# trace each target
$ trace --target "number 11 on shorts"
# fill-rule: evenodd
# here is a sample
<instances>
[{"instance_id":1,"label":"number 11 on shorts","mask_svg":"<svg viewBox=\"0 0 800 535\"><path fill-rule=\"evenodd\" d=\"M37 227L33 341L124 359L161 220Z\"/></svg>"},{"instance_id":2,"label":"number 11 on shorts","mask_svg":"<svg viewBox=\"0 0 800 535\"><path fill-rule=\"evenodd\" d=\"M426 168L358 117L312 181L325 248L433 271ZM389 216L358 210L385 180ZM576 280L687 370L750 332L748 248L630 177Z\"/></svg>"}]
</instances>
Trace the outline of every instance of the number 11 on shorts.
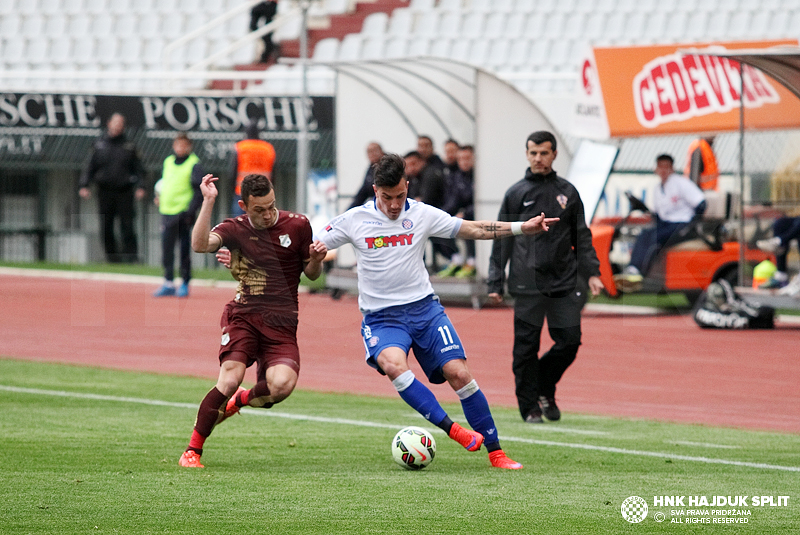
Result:
<instances>
[{"instance_id":1,"label":"number 11 on shorts","mask_svg":"<svg viewBox=\"0 0 800 535\"><path fill-rule=\"evenodd\" d=\"M447 325L438 327L438 330L443 339L444 345L452 345L454 342L453 338Z\"/></svg>"}]
</instances>

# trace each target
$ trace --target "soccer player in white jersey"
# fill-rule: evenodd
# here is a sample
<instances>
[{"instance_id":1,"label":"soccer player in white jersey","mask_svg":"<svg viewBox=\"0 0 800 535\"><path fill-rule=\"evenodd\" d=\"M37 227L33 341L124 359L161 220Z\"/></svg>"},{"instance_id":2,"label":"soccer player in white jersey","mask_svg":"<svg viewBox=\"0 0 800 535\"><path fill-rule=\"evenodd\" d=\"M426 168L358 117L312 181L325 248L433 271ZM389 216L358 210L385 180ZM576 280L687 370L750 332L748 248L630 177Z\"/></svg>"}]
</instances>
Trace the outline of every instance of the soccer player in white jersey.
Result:
<instances>
[{"instance_id":1,"label":"soccer player in white jersey","mask_svg":"<svg viewBox=\"0 0 800 535\"><path fill-rule=\"evenodd\" d=\"M462 343L434 293L423 259L425 243L429 237L472 239L495 239L522 234L532 235L546 230L558 220L541 214L524 222L464 221L436 208L407 198L408 185L403 158L395 154L386 154L377 164L374 184L375 200L349 210L329 223L312 247L333 249L350 242L355 248L358 261L359 305L363 315L362 333L367 355L367 363L389 378L404 401L470 451L478 451L482 444L486 446L493 467L519 470L523 465L506 456L500 446L498 435L486 398L468 369ZM460 398L465 416L473 430L466 429L451 420L428 387L416 378L406 362L411 349L431 383L440 384L447 381Z\"/></svg>"}]
</instances>

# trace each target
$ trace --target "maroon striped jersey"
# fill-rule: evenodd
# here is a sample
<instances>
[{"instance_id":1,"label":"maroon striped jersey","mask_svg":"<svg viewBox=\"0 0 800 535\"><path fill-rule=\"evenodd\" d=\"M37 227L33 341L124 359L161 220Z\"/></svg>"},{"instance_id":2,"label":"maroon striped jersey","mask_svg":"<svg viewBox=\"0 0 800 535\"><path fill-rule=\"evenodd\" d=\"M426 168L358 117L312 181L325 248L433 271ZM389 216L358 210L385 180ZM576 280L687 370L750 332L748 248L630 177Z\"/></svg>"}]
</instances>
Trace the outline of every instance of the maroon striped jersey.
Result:
<instances>
[{"instance_id":1,"label":"maroon striped jersey","mask_svg":"<svg viewBox=\"0 0 800 535\"><path fill-rule=\"evenodd\" d=\"M309 261L312 238L312 229L306 216L281 210L274 226L264 229L254 229L247 215L226 219L210 231L220 237L223 246L231 250L231 273L239 283L234 301L246 311L264 307L272 311L298 311L298 287L305 260Z\"/></svg>"}]
</instances>

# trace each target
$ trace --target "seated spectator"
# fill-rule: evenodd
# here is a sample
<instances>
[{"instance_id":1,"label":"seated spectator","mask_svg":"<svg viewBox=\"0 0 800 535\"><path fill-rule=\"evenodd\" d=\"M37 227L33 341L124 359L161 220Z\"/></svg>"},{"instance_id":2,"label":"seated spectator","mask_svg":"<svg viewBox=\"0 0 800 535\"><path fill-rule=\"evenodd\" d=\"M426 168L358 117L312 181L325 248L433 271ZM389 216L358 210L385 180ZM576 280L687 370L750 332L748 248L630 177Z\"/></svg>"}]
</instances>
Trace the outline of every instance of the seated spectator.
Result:
<instances>
[{"instance_id":1,"label":"seated spectator","mask_svg":"<svg viewBox=\"0 0 800 535\"><path fill-rule=\"evenodd\" d=\"M642 231L635 242L630 263L622 275L615 277L618 288L622 291L635 291L640 286L643 274L647 272L653 260L663 247L684 241L688 238L692 223L701 217L706 207L705 197L699 187L686 177L675 173L673 168L674 160L669 154L658 155L655 173L661 178L661 183L654 192L653 211L655 218L655 226Z\"/></svg>"},{"instance_id":2,"label":"seated spectator","mask_svg":"<svg viewBox=\"0 0 800 535\"><path fill-rule=\"evenodd\" d=\"M440 167L429 164L418 151L411 151L404 156L406 176L408 180L408 197L443 210L445 203L446 188L445 179ZM457 250L454 239L436 238L430 238L433 245L433 253L432 265L433 269L438 271L436 255L437 253L449 260Z\"/></svg>"},{"instance_id":3,"label":"seated spectator","mask_svg":"<svg viewBox=\"0 0 800 535\"><path fill-rule=\"evenodd\" d=\"M773 225L773 237L768 239L760 240L756 242L757 247L762 250L776 255L776 264L777 270L770 279L770 280L760 286L761 289L778 289L786 287L789 282L787 267L787 253L791 240L800 240L800 217L784 217L776 220Z\"/></svg>"},{"instance_id":4,"label":"seated spectator","mask_svg":"<svg viewBox=\"0 0 800 535\"><path fill-rule=\"evenodd\" d=\"M432 138L426 135L419 135L417 142L417 151L426 163L441 170L444 170L445 164L439 156L434 153Z\"/></svg>"},{"instance_id":5,"label":"seated spectator","mask_svg":"<svg viewBox=\"0 0 800 535\"><path fill-rule=\"evenodd\" d=\"M459 144L454 139L450 138L444 143L444 155L443 162L445 166L444 171L445 176L448 176L453 173L457 172L459 168L457 160L459 148Z\"/></svg>"},{"instance_id":6,"label":"seated spectator","mask_svg":"<svg viewBox=\"0 0 800 535\"><path fill-rule=\"evenodd\" d=\"M454 216L469 220L474 220L474 148L470 145L466 145L459 148L457 152L457 170L447 176L447 195L443 209ZM476 272L475 263L475 242L471 240L465 240L466 258L458 251L450 258L450 264L437 275L444 277L454 276L458 278L467 278L474 277Z\"/></svg>"},{"instance_id":7,"label":"seated spectator","mask_svg":"<svg viewBox=\"0 0 800 535\"><path fill-rule=\"evenodd\" d=\"M372 199L374 195L373 185L374 181L374 167L380 160L384 153L381 145L376 142L372 142L367 145L366 151L369 164L365 174L364 180L361 187L355 196L349 208L351 208L362 205L367 201Z\"/></svg>"}]
</instances>

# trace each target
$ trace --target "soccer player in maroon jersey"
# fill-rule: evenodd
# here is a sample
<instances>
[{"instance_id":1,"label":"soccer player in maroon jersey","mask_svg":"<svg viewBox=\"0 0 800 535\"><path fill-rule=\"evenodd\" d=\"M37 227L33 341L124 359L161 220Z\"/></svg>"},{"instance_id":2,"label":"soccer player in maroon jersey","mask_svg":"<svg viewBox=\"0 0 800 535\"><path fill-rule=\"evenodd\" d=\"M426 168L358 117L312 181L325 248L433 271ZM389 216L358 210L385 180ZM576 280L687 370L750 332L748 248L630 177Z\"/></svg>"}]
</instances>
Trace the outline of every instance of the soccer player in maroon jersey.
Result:
<instances>
[{"instance_id":1,"label":"soccer player in maroon jersey","mask_svg":"<svg viewBox=\"0 0 800 535\"><path fill-rule=\"evenodd\" d=\"M319 245L312 247L312 232L308 219L303 215L277 209L272 184L265 175L254 174L243 177L240 207L245 211L243 215L227 219L211 230L211 215L218 192L214 183L219 179L209 174L204 176L200 187L203 195L203 201L192 235L192 249L197 252L214 253L224 246L231 251L231 273L239 282L235 298L225 306L221 320L220 370L217 383L201 402L193 432L188 447L179 460L181 466L202 468L200 461L204 443L216 425L239 411L242 406L269 408L288 397L296 386L299 370L299 354L296 336L298 320L298 287L302 272L312 281L319 277L327 250ZM257 363L257 382L251 390L240 387L247 367Z\"/></svg>"}]
</instances>

